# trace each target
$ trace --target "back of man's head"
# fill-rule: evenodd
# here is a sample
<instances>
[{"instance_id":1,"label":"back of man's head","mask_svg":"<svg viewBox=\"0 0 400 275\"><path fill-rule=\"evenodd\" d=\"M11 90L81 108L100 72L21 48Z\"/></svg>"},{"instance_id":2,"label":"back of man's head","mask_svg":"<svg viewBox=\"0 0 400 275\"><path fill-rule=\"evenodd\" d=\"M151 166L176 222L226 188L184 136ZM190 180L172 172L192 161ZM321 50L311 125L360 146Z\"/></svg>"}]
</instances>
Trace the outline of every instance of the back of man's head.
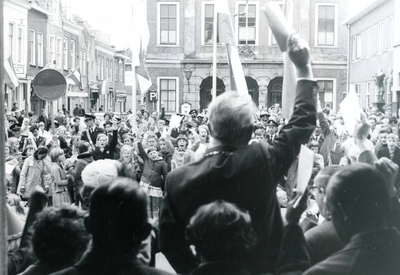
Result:
<instances>
[{"instance_id":1,"label":"back of man's head","mask_svg":"<svg viewBox=\"0 0 400 275\"><path fill-rule=\"evenodd\" d=\"M108 249L108 252L128 252L137 249L143 239L149 235L151 226L148 222L147 213L147 198L145 193L136 182L128 178L117 177L111 184L105 184L100 186L93 191L90 201L89 215L86 221L87 230L93 234L93 246Z\"/></svg>"},{"instance_id":2,"label":"back of man's head","mask_svg":"<svg viewBox=\"0 0 400 275\"><path fill-rule=\"evenodd\" d=\"M363 164L354 164L356 165L345 166L331 178L326 189L327 205L331 213L334 226L340 238L344 241L349 241L352 236L363 231L378 229L386 226L388 216L390 209L390 202L388 193L385 184L385 180L378 170L371 165Z\"/></svg>"},{"instance_id":3,"label":"back of man's head","mask_svg":"<svg viewBox=\"0 0 400 275\"><path fill-rule=\"evenodd\" d=\"M240 264L249 259L253 248L255 244L255 237L252 226L250 215L242 211L233 204L222 201L216 201L203 206L199 207L195 215L191 219L186 231L186 236L189 242L195 246L198 253L203 261L212 261L235 262Z\"/></svg>"},{"instance_id":4,"label":"back of man's head","mask_svg":"<svg viewBox=\"0 0 400 275\"><path fill-rule=\"evenodd\" d=\"M254 115L256 111L256 107L249 94L240 94L235 91L227 91L213 100L211 103L208 110L211 136L226 145L232 145L230 146L240 147L248 143L252 135L254 120Z\"/></svg>"}]
</instances>

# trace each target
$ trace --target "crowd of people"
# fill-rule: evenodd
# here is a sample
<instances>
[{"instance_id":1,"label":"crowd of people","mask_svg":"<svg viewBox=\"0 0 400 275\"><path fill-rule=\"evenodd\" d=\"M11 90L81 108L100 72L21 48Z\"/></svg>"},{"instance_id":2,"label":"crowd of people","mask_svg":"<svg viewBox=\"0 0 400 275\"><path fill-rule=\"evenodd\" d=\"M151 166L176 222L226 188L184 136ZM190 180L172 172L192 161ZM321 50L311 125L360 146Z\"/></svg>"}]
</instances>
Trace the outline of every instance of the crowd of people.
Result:
<instances>
[{"instance_id":1,"label":"crowd of people","mask_svg":"<svg viewBox=\"0 0 400 275\"><path fill-rule=\"evenodd\" d=\"M249 95L227 91L212 101L207 110L192 110L186 115L178 114L180 125L170 126L162 105L161 113L146 111L144 104L136 114L105 112L99 117L76 106L72 113L63 108L52 118L48 118L43 110L38 118L32 111L24 114L15 106L7 115L7 142L5 146L8 212L9 221L8 242L9 251L8 274L169 274L155 268L156 253L162 252L177 274L398 274L400 270L399 254L400 250L400 172L400 155L397 118L374 107L363 112L351 136L346 129L341 112L322 107L318 99L318 86L314 79L307 44L296 36L291 36L288 41L289 56L295 66L298 80L293 112L290 119L285 119L279 104L257 108ZM314 164L306 192L300 195L297 188L300 145L307 145L314 153ZM300 202L295 208L292 203L300 197Z\"/></svg>"}]
</instances>

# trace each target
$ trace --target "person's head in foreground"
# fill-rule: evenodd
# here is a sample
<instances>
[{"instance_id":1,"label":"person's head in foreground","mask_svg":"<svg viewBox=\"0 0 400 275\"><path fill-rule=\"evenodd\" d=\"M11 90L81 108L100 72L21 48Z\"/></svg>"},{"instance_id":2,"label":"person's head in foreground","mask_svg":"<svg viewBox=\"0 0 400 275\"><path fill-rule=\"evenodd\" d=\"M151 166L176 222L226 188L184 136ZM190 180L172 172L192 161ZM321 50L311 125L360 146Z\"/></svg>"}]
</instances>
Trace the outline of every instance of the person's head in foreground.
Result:
<instances>
[{"instance_id":1,"label":"person's head in foreground","mask_svg":"<svg viewBox=\"0 0 400 275\"><path fill-rule=\"evenodd\" d=\"M77 262L85 251L91 238L89 233L85 230L84 221L85 212L81 211L74 206L62 206L60 207L51 207L45 208L42 212L38 214L37 219L33 225L32 245L33 250L41 265L47 266L51 270L56 271L72 265Z\"/></svg>"},{"instance_id":2,"label":"person's head in foreground","mask_svg":"<svg viewBox=\"0 0 400 275\"><path fill-rule=\"evenodd\" d=\"M223 144L237 147L241 147L247 144L251 138L254 126L254 115L257 109L249 94L240 94L234 91L227 91L213 100L209 106L208 112L210 131L210 133L214 140Z\"/></svg>"},{"instance_id":3,"label":"person's head in foreground","mask_svg":"<svg viewBox=\"0 0 400 275\"><path fill-rule=\"evenodd\" d=\"M253 231L250 215L246 212L241 211L238 207L233 204L219 200L198 208L195 214L191 219L186 231L186 237L189 242L195 246L197 256L202 263L215 262L232 263L235 267L242 265L248 261L255 244L255 235Z\"/></svg>"},{"instance_id":4,"label":"person's head in foreground","mask_svg":"<svg viewBox=\"0 0 400 275\"><path fill-rule=\"evenodd\" d=\"M313 186L309 188L316 201L321 215L325 218L329 220L330 220L330 215L328 209L327 211L326 202L326 188L328 183L330 179L336 172L341 171L342 167L337 165L331 165L333 166L328 166L323 169L318 173L314 179L314 181Z\"/></svg>"},{"instance_id":5,"label":"person's head in foreground","mask_svg":"<svg viewBox=\"0 0 400 275\"><path fill-rule=\"evenodd\" d=\"M385 185L385 180L379 171L372 166L365 164L357 164L344 167L338 172L334 174L330 180L326 189L326 205L331 215L334 226L340 238L343 242L348 242L352 236L362 232L385 228L387 224L388 215L390 211L390 201L388 192Z\"/></svg>"},{"instance_id":6,"label":"person's head in foreground","mask_svg":"<svg viewBox=\"0 0 400 275\"><path fill-rule=\"evenodd\" d=\"M100 186L93 191L90 200L89 216L85 217L85 225L87 229L93 236L93 249L98 249L107 254L112 256L123 255L130 257L137 254L140 244L150 233L151 226L148 222L147 211L147 197L145 193L135 180L127 178L116 178L109 184L105 184Z\"/></svg>"}]
</instances>

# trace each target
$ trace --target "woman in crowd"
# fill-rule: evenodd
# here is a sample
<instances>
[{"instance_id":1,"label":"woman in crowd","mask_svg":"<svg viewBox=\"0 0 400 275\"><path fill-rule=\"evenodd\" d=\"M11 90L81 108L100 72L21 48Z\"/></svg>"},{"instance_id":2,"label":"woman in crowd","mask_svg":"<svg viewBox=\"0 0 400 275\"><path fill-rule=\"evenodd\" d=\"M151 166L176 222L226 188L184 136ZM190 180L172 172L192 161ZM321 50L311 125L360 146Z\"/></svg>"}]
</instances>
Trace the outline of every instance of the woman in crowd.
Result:
<instances>
[{"instance_id":1,"label":"woman in crowd","mask_svg":"<svg viewBox=\"0 0 400 275\"><path fill-rule=\"evenodd\" d=\"M5 146L4 150L6 167L6 172L7 186L10 190L11 193L16 193L18 183L21 170L20 169L18 160L13 156L10 153L10 147L11 147L9 143L6 143Z\"/></svg>"},{"instance_id":2,"label":"woman in crowd","mask_svg":"<svg viewBox=\"0 0 400 275\"><path fill-rule=\"evenodd\" d=\"M63 167L63 164L65 160L65 155L64 151L60 148L53 148L50 153L50 157L52 162L51 169L51 174L53 178L52 187L51 185L53 206L58 206L64 204L70 204L71 200L69 196L67 186L68 188L68 180L67 175Z\"/></svg>"},{"instance_id":3,"label":"woman in crowd","mask_svg":"<svg viewBox=\"0 0 400 275\"><path fill-rule=\"evenodd\" d=\"M50 169L51 163L47 157L48 149L45 147L40 147L34 152L33 156L28 157L25 161L22 168L20 176L20 182L17 189L17 194L21 195L23 200L27 201L30 197L32 193L35 189L35 186L39 186L43 188L47 193L50 187L51 173Z\"/></svg>"},{"instance_id":4,"label":"woman in crowd","mask_svg":"<svg viewBox=\"0 0 400 275\"><path fill-rule=\"evenodd\" d=\"M23 163L22 154L19 149L20 145L20 140L15 137L12 137L8 139L8 143L10 148L10 155L11 155L17 159L20 164L21 168Z\"/></svg>"}]
</instances>

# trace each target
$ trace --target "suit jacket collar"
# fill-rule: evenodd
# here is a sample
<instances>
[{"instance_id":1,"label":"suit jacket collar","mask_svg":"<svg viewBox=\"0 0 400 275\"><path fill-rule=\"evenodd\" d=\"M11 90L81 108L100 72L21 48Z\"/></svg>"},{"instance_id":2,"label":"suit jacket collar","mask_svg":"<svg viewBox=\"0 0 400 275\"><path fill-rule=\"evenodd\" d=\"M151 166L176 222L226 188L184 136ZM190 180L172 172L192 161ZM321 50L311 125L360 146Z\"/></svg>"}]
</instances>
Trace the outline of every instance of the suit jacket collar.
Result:
<instances>
[{"instance_id":1,"label":"suit jacket collar","mask_svg":"<svg viewBox=\"0 0 400 275\"><path fill-rule=\"evenodd\" d=\"M206 154L214 152L218 152L222 151L233 152L237 150L238 148L233 146L225 145L220 145L222 146L217 146L209 148L206 150Z\"/></svg>"},{"instance_id":2,"label":"suit jacket collar","mask_svg":"<svg viewBox=\"0 0 400 275\"><path fill-rule=\"evenodd\" d=\"M370 246L374 247L378 246L382 246L399 245L400 239L400 232L395 228L383 228L385 229L380 229L368 231L357 234L352 237L350 241L345 247L342 251L359 248Z\"/></svg>"}]
</instances>

